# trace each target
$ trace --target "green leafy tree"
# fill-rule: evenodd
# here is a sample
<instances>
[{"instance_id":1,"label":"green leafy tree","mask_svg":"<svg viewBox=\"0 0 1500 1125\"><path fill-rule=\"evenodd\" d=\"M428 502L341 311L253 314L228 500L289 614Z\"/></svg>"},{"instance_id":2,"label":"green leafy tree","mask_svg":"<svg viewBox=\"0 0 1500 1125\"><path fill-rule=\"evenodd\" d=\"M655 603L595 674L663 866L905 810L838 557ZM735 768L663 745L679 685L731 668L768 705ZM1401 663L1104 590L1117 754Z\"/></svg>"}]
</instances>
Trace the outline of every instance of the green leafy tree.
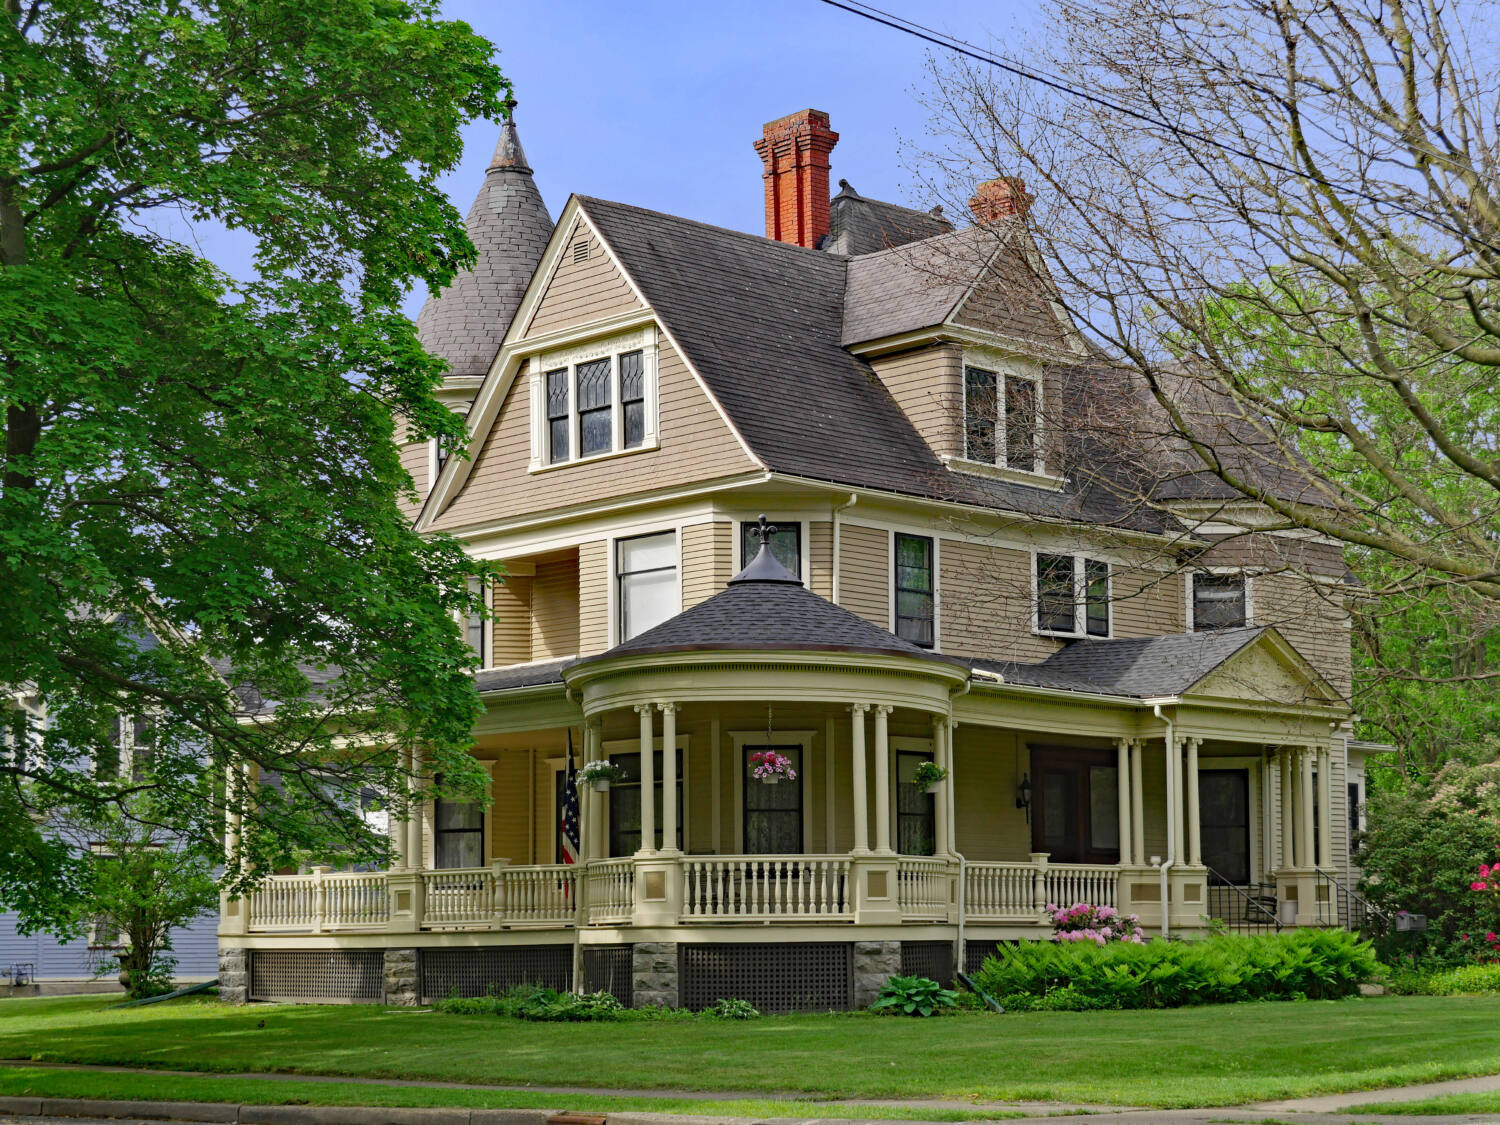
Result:
<instances>
[{"instance_id":1,"label":"green leafy tree","mask_svg":"<svg viewBox=\"0 0 1500 1125\"><path fill-rule=\"evenodd\" d=\"M472 569L456 542L415 537L400 503L414 499L395 446L397 431L452 442L462 427L432 396L442 365L422 350L398 304L411 284L440 288L474 255L459 217L436 184L460 156L460 125L477 116L497 117L506 83L491 60L493 46L425 0L0 0L0 399L4 405L0 498L0 683L43 700L45 725L16 713L20 749L0 760L0 901L44 918L57 901L34 891L37 879L80 877L80 868L46 844L51 817L135 816L139 796L184 845L211 847L232 812L245 822L227 882L238 889L293 849L381 857L384 847L358 816L357 792L402 786L402 751L419 746L450 788L477 791L481 776L465 752L477 703L455 615L477 608L465 585ZM245 232L254 242L255 280L238 283L162 231L183 218ZM150 716L153 768L145 775L109 768L118 716ZM277 787L223 784L246 773L280 778Z\"/></svg>"}]
</instances>

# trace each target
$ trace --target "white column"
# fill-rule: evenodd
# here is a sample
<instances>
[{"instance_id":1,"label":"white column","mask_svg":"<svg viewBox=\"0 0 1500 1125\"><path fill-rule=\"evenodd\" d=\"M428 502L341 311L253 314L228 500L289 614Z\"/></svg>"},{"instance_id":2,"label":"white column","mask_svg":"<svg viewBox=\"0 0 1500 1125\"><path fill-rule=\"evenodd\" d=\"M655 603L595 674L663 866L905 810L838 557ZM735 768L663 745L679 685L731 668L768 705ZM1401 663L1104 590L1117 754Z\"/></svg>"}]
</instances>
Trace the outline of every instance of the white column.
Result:
<instances>
[{"instance_id":1,"label":"white column","mask_svg":"<svg viewBox=\"0 0 1500 1125\"><path fill-rule=\"evenodd\" d=\"M679 812L677 798L677 778L678 772L676 726L677 704L665 703L660 705L663 727L663 853L671 855L680 854L676 844Z\"/></svg>"},{"instance_id":2,"label":"white column","mask_svg":"<svg viewBox=\"0 0 1500 1125\"><path fill-rule=\"evenodd\" d=\"M1284 868L1291 868L1296 866L1295 840L1296 822L1290 751L1288 747L1276 748L1275 755L1278 767L1279 785L1279 817L1280 865Z\"/></svg>"},{"instance_id":3,"label":"white column","mask_svg":"<svg viewBox=\"0 0 1500 1125\"><path fill-rule=\"evenodd\" d=\"M583 814L584 852L587 859L604 858L606 842L604 838L603 813L605 794L595 791L591 785L585 788ZM602 722L598 719L591 719L586 722L584 758L586 763L602 759Z\"/></svg>"},{"instance_id":4,"label":"white column","mask_svg":"<svg viewBox=\"0 0 1500 1125\"><path fill-rule=\"evenodd\" d=\"M1183 748L1182 741L1173 735L1170 739L1169 764L1173 772L1173 799L1168 813L1169 829L1173 843L1171 853L1179 864L1186 863L1184 821L1183 812L1185 801L1183 789Z\"/></svg>"},{"instance_id":5,"label":"white column","mask_svg":"<svg viewBox=\"0 0 1500 1125\"><path fill-rule=\"evenodd\" d=\"M857 854L869 854L869 846L865 736L865 714L869 709L869 704L851 704L851 739L853 822L854 835L852 853Z\"/></svg>"},{"instance_id":6,"label":"white column","mask_svg":"<svg viewBox=\"0 0 1500 1125\"><path fill-rule=\"evenodd\" d=\"M1298 832L1298 867L1311 867L1318 857L1313 854L1313 747L1305 745L1298 750L1298 756L1302 763L1301 776L1302 784L1298 788L1298 810L1302 815L1301 831Z\"/></svg>"},{"instance_id":7,"label":"white column","mask_svg":"<svg viewBox=\"0 0 1500 1125\"><path fill-rule=\"evenodd\" d=\"M425 866L424 861L422 838L422 805L415 792L420 783L420 775L424 766L425 755L421 747L414 747L412 751L409 797L409 817L406 823L407 835L407 864L409 869L421 869Z\"/></svg>"},{"instance_id":8,"label":"white column","mask_svg":"<svg viewBox=\"0 0 1500 1125\"><path fill-rule=\"evenodd\" d=\"M238 780L240 776L239 766L231 764L226 766L224 776L225 808L226 812L225 835L225 861L229 866L234 867L239 847L242 822L241 814L237 811L236 802L240 799Z\"/></svg>"},{"instance_id":9,"label":"white column","mask_svg":"<svg viewBox=\"0 0 1500 1125\"><path fill-rule=\"evenodd\" d=\"M1145 749L1144 742L1139 739L1131 740L1130 751L1130 782L1132 809L1131 824L1133 834L1132 849L1135 864L1142 864L1146 862L1144 834L1143 760Z\"/></svg>"},{"instance_id":10,"label":"white column","mask_svg":"<svg viewBox=\"0 0 1500 1125\"><path fill-rule=\"evenodd\" d=\"M1129 865L1136 861L1132 858L1131 797L1129 751L1129 740L1120 737L1117 741L1117 785L1118 807L1117 819L1120 860L1120 865Z\"/></svg>"},{"instance_id":11,"label":"white column","mask_svg":"<svg viewBox=\"0 0 1500 1125\"><path fill-rule=\"evenodd\" d=\"M934 716L932 723L935 764L949 771L949 775L935 796L934 807L934 828L935 840L934 853L940 855L950 853L949 842L948 793L952 785L951 751L946 717Z\"/></svg>"},{"instance_id":12,"label":"white column","mask_svg":"<svg viewBox=\"0 0 1500 1125\"><path fill-rule=\"evenodd\" d=\"M1188 832L1188 863L1196 867L1202 864L1201 849L1201 826L1199 810L1199 750L1202 739L1190 737L1187 741L1186 813Z\"/></svg>"},{"instance_id":13,"label":"white column","mask_svg":"<svg viewBox=\"0 0 1500 1125\"><path fill-rule=\"evenodd\" d=\"M654 704L635 705L640 717L640 767L641 789L640 815L641 827L641 844L638 854L655 855L655 816L654 725L653 716Z\"/></svg>"},{"instance_id":14,"label":"white column","mask_svg":"<svg viewBox=\"0 0 1500 1125\"><path fill-rule=\"evenodd\" d=\"M882 854L892 854L890 814L890 775L891 765L888 732L888 717L893 708L888 705L876 705L875 713L875 852Z\"/></svg>"},{"instance_id":15,"label":"white column","mask_svg":"<svg viewBox=\"0 0 1500 1125\"><path fill-rule=\"evenodd\" d=\"M1274 806L1272 800L1272 782L1274 771L1273 762L1263 756L1261 761L1260 780L1261 808L1260 812L1261 820L1261 862L1260 867L1263 877L1269 876L1276 866L1273 850L1275 843L1275 835Z\"/></svg>"},{"instance_id":16,"label":"white column","mask_svg":"<svg viewBox=\"0 0 1500 1125\"><path fill-rule=\"evenodd\" d=\"M1317 748L1318 762L1318 790L1320 829L1318 864L1324 871L1331 871L1333 865L1332 852L1332 791L1331 746L1321 746Z\"/></svg>"},{"instance_id":17,"label":"white column","mask_svg":"<svg viewBox=\"0 0 1500 1125\"><path fill-rule=\"evenodd\" d=\"M399 752L398 763L400 774L397 781L399 788L393 795L393 806L390 819L389 834L394 852L394 866L397 871L410 867L408 821L399 818L399 812L409 812L410 805L408 777L411 768L412 756L410 748L404 748Z\"/></svg>"},{"instance_id":18,"label":"white column","mask_svg":"<svg viewBox=\"0 0 1500 1125\"><path fill-rule=\"evenodd\" d=\"M836 787L835 783L836 743L836 719L829 717L825 723L824 756L825 850L826 854L834 854L836 846Z\"/></svg>"}]
</instances>

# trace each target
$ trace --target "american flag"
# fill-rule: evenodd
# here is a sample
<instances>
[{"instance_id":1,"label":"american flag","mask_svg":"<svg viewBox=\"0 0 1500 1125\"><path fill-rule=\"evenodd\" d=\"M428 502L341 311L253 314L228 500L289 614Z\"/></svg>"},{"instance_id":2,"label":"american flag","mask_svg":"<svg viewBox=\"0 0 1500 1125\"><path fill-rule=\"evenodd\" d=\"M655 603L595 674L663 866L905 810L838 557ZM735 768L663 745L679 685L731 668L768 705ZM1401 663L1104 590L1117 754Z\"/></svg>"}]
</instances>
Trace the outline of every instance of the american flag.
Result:
<instances>
[{"instance_id":1,"label":"american flag","mask_svg":"<svg viewBox=\"0 0 1500 1125\"><path fill-rule=\"evenodd\" d=\"M571 734L569 730L567 757L563 791L559 813L560 821L559 826L563 863L576 864L580 857L580 814L576 771L574 761Z\"/></svg>"}]
</instances>

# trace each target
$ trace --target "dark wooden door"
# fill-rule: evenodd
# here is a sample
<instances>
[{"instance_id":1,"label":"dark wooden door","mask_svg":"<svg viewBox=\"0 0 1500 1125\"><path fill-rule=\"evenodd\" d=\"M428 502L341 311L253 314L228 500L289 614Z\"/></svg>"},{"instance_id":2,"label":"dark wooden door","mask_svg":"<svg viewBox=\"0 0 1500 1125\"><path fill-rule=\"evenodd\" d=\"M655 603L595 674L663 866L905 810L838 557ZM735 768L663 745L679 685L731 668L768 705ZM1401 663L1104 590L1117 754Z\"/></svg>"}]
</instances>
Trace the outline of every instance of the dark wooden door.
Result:
<instances>
[{"instance_id":1,"label":"dark wooden door","mask_svg":"<svg viewBox=\"0 0 1500 1125\"><path fill-rule=\"evenodd\" d=\"M1250 849L1249 774L1246 769L1214 769L1199 771L1200 827L1203 861L1211 870L1214 881L1240 886L1248 884L1251 876Z\"/></svg>"},{"instance_id":2,"label":"dark wooden door","mask_svg":"<svg viewBox=\"0 0 1500 1125\"><path fill-rule=\"evenodd\" d=\"M1117 760L1111 752L1069 748L1033 748L1033 850L1050 854L1051 863L1116 863L1119 859L1118 784Z\"/></svg>"}]
</instances>

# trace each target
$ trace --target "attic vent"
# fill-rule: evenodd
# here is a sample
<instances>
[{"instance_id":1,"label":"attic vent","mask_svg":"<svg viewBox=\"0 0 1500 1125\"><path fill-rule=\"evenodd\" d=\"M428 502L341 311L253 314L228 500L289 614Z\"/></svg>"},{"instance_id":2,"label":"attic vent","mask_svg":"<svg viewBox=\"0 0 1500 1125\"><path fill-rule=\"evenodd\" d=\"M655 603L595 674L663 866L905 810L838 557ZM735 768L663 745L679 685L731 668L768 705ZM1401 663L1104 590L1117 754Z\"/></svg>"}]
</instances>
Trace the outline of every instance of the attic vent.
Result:
<instances>
[{"instance_id":1,"label":"attic vent","mask_svg":"<svg viewBox=\"0 0 1500 1125\"><path fill-rule=\"evenodd\" d=\"M580 239L572 244L572 260L574 264L585 262L590 259L590 246L587 239Z\"/></svg>"}]
</instances>

